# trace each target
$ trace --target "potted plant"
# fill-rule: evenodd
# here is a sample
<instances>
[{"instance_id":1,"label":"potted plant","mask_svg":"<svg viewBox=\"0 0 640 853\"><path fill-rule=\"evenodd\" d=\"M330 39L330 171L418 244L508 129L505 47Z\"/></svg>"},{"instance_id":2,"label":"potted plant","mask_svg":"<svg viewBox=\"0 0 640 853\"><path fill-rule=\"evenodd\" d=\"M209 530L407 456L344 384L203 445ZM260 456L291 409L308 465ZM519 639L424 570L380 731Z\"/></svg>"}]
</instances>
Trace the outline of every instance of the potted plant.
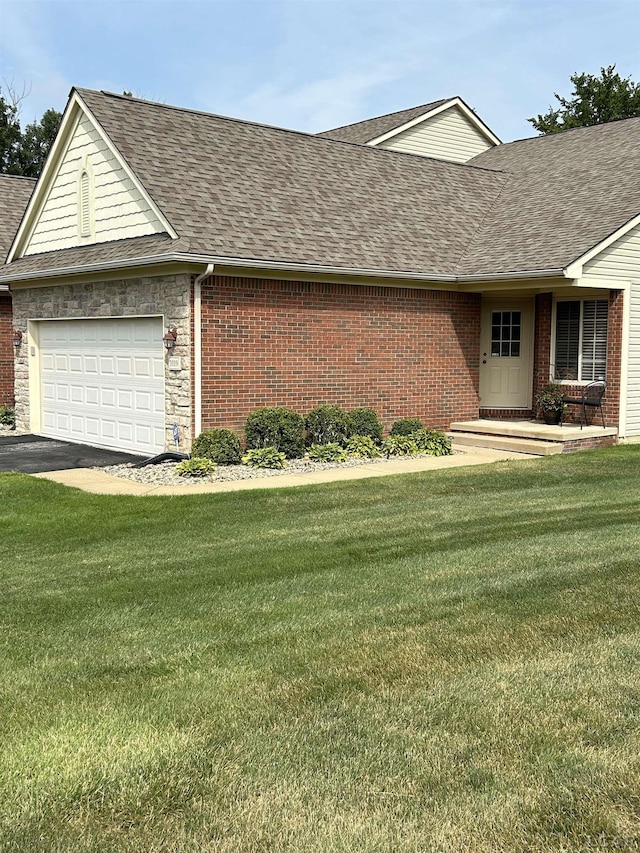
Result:
<instances>
[{"instance_id":1,"label":"potted plant","mask_svg":"<svg viewBox=\"0 0 640 853\"><path fill-rule=\"evenodd\" d=\"M563 402L564 390L562 386L555 383L548 383L536 396L536 407L546 424L555 425L560 423L565 407L565 403Z\"/></svg>"}]
</instances>

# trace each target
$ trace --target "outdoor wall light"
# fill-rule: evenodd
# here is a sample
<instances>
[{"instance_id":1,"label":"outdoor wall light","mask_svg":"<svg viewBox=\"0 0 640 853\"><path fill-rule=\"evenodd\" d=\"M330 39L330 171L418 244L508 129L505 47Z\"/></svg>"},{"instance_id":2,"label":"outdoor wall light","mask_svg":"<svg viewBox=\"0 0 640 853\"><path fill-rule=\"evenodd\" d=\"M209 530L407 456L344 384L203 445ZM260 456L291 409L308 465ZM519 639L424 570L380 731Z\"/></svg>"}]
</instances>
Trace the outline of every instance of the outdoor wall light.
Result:
<instances>
[{"instance_id":1,"label":"outdoor wall light","mask_svg":"<svg viewBox=\"0 0 640 853\"><path fill-rule=\"evenodd\" d=\"M17 329L14 329L13 334L13 339L12 337L13 344L16 349L19 348L22 342L23 335L21 330Z\"/></svg>"},{"instance_id":2,"label":"outdoor wall light","mask_svg":"<svg viewBox=\"0 0 640 853\"><path fill-rule=\"evenodd\" d=\"M172 351L176 344L177 336L177 329L174 327L169 327L163 337L164 346L168 351Z\"/></svg>"}]
</instances>

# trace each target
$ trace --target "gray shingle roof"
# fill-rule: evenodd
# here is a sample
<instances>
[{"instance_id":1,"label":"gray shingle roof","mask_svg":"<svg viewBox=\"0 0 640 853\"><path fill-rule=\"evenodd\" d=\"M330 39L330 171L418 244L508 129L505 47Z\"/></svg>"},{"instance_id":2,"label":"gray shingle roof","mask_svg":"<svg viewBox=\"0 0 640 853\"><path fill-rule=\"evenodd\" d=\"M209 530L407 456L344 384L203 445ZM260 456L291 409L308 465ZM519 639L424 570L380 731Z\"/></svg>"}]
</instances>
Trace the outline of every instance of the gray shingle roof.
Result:
<instances>
[{"instance_id":1,"label":"gray shingle roof","mask_svg":"<svg viewBox=\"0 0 640 853\"><path fill-rule=\"evenodd\" d=\"M266 262L292 263L437 276L470 275L561 269L640 213L640 170L636 167L640 138L640 118L515 142L492 148L465 165L336 141L325 138L98 92L79 90L90 110L178 234L177 241L165 234L51 252L21 259L0 270L0 278L80 264L99 264L176 252Z\"/></svg>"},{"instance_id":2,"label":"gray shingle roof","mask_svg":"<svg viewBox=\"0 0 640 853\"><path fill-rule=\"evenodd\" d=\"M181 238L188 239L191 251L234 257L343 267L450 274L504 182L504 176L490 171L359 146L353 146L314 136L82 89L80 95Z\"/></svg>"},{"instance_id":3,"label":"gray shingle roof","mask_svg":"<svg viewBox=\"0 0 640 853\"><path fill-rule=\"evenodd\" d=\"M441 99L433 102L365 120L360 122L343 126L322 132L318 136L351 143L364 144L402 126L408 122L430 112L451 99Z\"/></svg>"},{"instance_id":4,"label":"gray shingle roof","mask_svg":"<svg viewBox=\"0 0 640 853\"><path fill-rule=\"evenodd\" d=\"M0 261L4 262L21 221L36 183L36 179L2 174L0 178Z\"/></svg>"},{"instance_id":5,"label":"gray shingle roof","mask_svg":"<svg viewBox=\"0 0 640 853\"><path fill-rule=\"evenodd\" d=\"M640 213L640 172L638 157L640 149L640 117L505 144L489 149L472 160L470 164L508 172L510 177L458 266L459 274L506 271L563 268L600 242Z\"/></svg>"}]
</instances>

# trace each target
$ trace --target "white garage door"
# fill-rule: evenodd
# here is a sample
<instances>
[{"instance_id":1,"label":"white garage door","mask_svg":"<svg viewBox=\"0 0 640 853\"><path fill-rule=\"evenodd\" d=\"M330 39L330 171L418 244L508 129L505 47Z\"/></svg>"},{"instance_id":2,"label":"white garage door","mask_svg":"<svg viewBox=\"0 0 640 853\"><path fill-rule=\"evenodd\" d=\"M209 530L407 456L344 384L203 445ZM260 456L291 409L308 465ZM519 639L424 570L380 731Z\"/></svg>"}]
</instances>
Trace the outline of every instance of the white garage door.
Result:
<instances>
[{"instance_id":1,"label":"white garage door","mask_svg":"<svg viewBox=\"0 0 640 853\"><path fill-rule=\"evenodd\" d=\"M39 325L39 340L41 371L41 430L44 435L98 446L151 454L164 450L164 388L163 327L161 318L42 321Z\"/></svg>"}]
</instances>

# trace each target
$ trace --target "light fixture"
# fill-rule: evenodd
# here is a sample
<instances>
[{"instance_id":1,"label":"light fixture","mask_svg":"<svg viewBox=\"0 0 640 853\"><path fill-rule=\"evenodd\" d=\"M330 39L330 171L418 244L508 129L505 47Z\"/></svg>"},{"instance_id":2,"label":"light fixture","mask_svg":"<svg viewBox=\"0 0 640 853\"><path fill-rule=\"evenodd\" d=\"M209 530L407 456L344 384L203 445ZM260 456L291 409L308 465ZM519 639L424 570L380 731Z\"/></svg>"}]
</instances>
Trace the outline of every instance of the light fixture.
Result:
<instances>
[{"instance_id":1,"label":"light fixture","mask_svg":"<svg viewBox=\"0 0 640 853\"><path fill-rule=\"evenodd\" d=\"M14 329L13 334L13 344L16 349L19 348L22 342L23 335L22 331L18 329Z\"/></svg>"},{"instance_id":2,"label":"light fixture","mask_svg":"<svg viewBox=\"0 0 640 853\"><path fill-rule=\"evenodd\" d=\"M167 350L170 351L175 347L177 338L177 330L174 326L167 329L167 330L163 338L164 345Z\"/></svg>"}]
</instances>

